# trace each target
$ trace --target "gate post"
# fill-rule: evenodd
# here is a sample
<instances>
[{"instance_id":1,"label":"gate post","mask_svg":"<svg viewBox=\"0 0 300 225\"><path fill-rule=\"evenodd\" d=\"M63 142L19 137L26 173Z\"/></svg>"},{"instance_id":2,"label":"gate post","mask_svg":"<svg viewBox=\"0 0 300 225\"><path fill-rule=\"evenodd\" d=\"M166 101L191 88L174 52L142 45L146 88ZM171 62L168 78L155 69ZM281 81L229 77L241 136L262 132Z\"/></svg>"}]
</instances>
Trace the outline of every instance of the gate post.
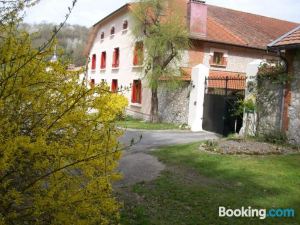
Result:
<instances>
[{"instance_id":1,"label":"gate post","mask_svg":"<svg viewBox=\"0 0 300 225\"><path fill-rule=\"evenodd\" d=\"M264 60L255 60L253 61L247 65L246 74L247 78L246 82L245 99L247 100L251 99L255 102L256 101L255 90L253 90L253 84L255 87L256 83L256 79L259 67L263 61ZM256 133L256 123L257 117L256 112L245 112L244 115L243 122L243 126L241 130L240 131L240 135L245 135L254 136Z\"/></svg>"},{"instance_id":2,"label":"gate post","mask_svg":"<svg viewBox=\"0 0 300 225\"><path fill-rule=\"evenodd\" d=\"M209 68L202 64L200 64L192 68L192 74L191 78L192 82L192 88L190 93L189 110L189 114L188 123L191 128L191 131L196 132L202 131L203 129L202 125L203 123L203 108L204 104L205 84L205 79L208 78L209 74Z\"/></svg>"}]
</instances>

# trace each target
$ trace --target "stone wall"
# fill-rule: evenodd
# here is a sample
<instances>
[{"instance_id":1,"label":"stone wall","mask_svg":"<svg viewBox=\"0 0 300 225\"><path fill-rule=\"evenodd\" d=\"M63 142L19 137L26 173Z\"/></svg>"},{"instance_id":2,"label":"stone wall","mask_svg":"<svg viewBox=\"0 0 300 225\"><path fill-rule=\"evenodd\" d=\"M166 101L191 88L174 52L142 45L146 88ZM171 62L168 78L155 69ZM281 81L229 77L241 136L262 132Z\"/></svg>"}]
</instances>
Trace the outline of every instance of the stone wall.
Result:
<instances>
[{"instance_id":1,"label":"stone wall","mask_svg":"<svg viewBox=\"0 0 300 225\"><path fill-rule=\"evenodd\" d=\"M164 84L160 86L158 96L159 100L159 112L160 120L164 122L179 124L188 124L189 106L190 84L190 82L185 82L181 84L179 85L181 86L174 88L166 88Z\"/></svg>"},{"instance_id":2,"label":"stone wall","mask_svg":"<svg viewBox=\"0 0 300 225\"><path fill-rule=\"evenodd\" d=\"M294 59L293 68L294 73L294 77L293 81L291 85L291 89L292 95L291 104L289 108L289 116L290 120L289 125L289 129L287 134L289 139L291 143L300 145L300 50L298 50Z\"/></svg>"},{"instance_id":3,"label":"stone wall","mask_svg":"<svg viewBox=\"0 0 300 225\"><path fill-rule=\"evenodd\" d=\"M258 89L257 102L257 123L258 133L265 134L273 134L281 132L282 105L283 101L283 85L279 84L275 84L275 83L269 80L258 81L260 84Z\"/></svg>"}]
</instances>

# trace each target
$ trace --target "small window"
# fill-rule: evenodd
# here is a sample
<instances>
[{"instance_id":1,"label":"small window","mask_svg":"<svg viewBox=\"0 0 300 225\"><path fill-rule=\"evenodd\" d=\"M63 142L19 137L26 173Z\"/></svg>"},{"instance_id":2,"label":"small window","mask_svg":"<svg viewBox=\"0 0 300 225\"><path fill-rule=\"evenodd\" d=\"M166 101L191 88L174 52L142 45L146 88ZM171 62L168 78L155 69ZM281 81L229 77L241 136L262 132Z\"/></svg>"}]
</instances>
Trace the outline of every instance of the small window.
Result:
<instances>
[{"instance_id":1,"label":"small window","mask_svg":"<svg viewBox=\"0 0 300 225\"><path fill-rule=\"evenodd\" d=\"M218 65L222 64L224 54L220 52L214 52L213 59L213 64L217 64Z\"/></svg>"},{"instance_id":2,"label":"small window","mask_svg":"<svg viewBox=\"0 0 300 225\"><path fill-rule=\"evenodd\" d=\"M103 31L101 34L101 40L104 40L105 37L105 33Z\"/></svg>"},{"instance_id":3,"label":"small window","mask_svg":"<svg viewBox=\"0 0 300 225\"><path fill-rule=\"evenodd\" d=\"M96 54L93 54L92 57L92 64L91 69L94 70L96 69Z\"/></svg>"},{"instance_id":4,"label":"small window","mask_svg":"<svg viewBox=\"0 0 300 225\"><path fill-rule=\"evenodd\" d=\"M143 42L136 42L134 50L133 65L137 66L138 65L142 65L144 60L144 49Z\"/></svg>"},{"instance_id":5,"label":"small window","mask_svg":"<svg viewBox=\"0 0 300 225\"><path fill-rule=\"evenodd\" d=\"M142 102L142 85L141 80L134 80L132 86L132 103L136 103L141 104Z\"/></svg>"},{"instance_id":6,"label":"small window","mask_svg":"<svg viewBox=\"0 0 300 225\"><path fill-rule=\"evenodd\" d=\"M120 55L120 53L119 48L115 48L113 54L113 61L112 66L113 68L117 68L119 67L119 63L120 59L119 61Z\"/></svg>"},{"instance_id":7,"label":"small window","mask_svg":"<svg viewBox=\"0 0 300 225\"><path fill-rule=\"evenodd\" d=\"M118 90L118 80L117 79L113 79L112 81L111 90L113 92L117 92Z\"/></svg>"},{"instance_id":8,"label":"small window","mask_svg":"<svg viewBox=\"0 0 300 225\"><path fill-rule=\"evenodd\" d=\"M113 35L115 34L115 28L114 25L111 29L111 30L110 34Z\"/></svg>"},{"instance_id":9,"label":"small window","mask_svg":"<svg viewBox=\"0 0 300 225\"><path fill-rule=\"evenodd\" d=\"M226 66L227 64L227 60L224 53L222 52L214 52L211 59L210 63L211 65L220 66Z\"/></svg>"},{"instance_id":10,"label":"small window","mask_svg":"<svg viewBox=\"0 0 300 225\"><path fill-rule=\"evenodd\" d=\"M123 30L127 30L128 28L128 21L126 20L124 20L123 25Z\"/></svg>"},{"instance_id":11,"label":"small window","mask_svg":"<svg viewBox=\"0 0 300 225\"><path fill-rule=\"evenodd\" d=\"M102 52L101 55L101 64L100 68L103 69L107 68L106 67L106 52Z\"/></svg>"}]
</instances>

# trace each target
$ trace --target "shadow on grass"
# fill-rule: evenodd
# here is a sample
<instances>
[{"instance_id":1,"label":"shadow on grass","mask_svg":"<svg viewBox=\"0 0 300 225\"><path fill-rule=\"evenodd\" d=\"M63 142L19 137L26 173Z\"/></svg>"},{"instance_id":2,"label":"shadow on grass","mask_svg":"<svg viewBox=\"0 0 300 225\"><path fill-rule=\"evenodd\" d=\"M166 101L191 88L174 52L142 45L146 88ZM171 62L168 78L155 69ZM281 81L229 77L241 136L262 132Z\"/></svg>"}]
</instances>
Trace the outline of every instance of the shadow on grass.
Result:
<instances>
[{"instance_id":1,"label":"shadow on grass","mask_svg":"<svg viewBox=\"0 0 300 225\"><path fill-rule=\"evenodd\" d=\"M292 225L300 225L300 220L299 216L300 208L300 155L282 156L267 156L263 157L255 156L229 156L208 154L199 152L198 148L199 144L192 144L165 148L159 151L153 153L171 169L167 169L158 179L152 182L139 184L132 187L130 191L137 194L129 199L124 199L125 203L125 208L122 214L122 220L123 224L178 224L221 225L273 225L277 224ZM257 218L219 218L218 213L219 206L223 206L232 209L251 206L253 208L261 208L265 209L274 208L294 208L296 212L296 218L280 218L261 220ZM209 181L206 180L202 178L206 177Z\"/></svg>"}]
</instances>

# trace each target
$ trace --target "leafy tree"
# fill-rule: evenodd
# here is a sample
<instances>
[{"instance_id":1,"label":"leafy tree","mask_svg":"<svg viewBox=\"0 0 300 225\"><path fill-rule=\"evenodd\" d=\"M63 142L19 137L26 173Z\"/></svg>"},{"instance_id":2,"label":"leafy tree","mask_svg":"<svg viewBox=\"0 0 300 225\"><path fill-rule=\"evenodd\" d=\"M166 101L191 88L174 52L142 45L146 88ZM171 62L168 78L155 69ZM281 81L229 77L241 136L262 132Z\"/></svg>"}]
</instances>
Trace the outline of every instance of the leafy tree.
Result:
<instances>
[{"instance_id":1,"label":"leafy tree","mask_svg":"<svg viewBox=\"0 0 300 225\"><path fill-rule=\"evenodd\" d=\"M109 92L109 88L104 85L88 88L79 81L77 73L66 71L66 65L60 62L51 63L47 60L53 54L54 39L59 27L55 31L51 38L37 49L32 47L29 34L17 28L21 20L18 16L23 9L35 1L10 1L0 5L1 9L0 28L0 148L0 225L17 224L53 224L58 225L75 224L118 224L118 214L119 206L112 194L112 182L119 177L115 170L120 154L118 139L121 133L114 125L115 119L122 114L127 103L126 99L120 95Z\"/></svg>"},{"instance_id":2,"label":"leafy tree","mask_svg":"<svg viewBox=\"0 0 300 225\"><path fill-rule=\"evenodd\" d=\"M133 13L135 20L135 28L134 33L137 40L143 40L146 51L145 64L146 64L145 77L147 78L149 89L150 87L152 93L151 100L151 122L159 122L158 111L158 86L162 77L166 78L169 80L176 80L180 74L179 70L179 66L183 53L189 46L189 41L186 23L182 18L185 18L180 11L176 10L176 7L172 1L166 0L141 0L134 4Z\"/></svg>"}]
</instances>

